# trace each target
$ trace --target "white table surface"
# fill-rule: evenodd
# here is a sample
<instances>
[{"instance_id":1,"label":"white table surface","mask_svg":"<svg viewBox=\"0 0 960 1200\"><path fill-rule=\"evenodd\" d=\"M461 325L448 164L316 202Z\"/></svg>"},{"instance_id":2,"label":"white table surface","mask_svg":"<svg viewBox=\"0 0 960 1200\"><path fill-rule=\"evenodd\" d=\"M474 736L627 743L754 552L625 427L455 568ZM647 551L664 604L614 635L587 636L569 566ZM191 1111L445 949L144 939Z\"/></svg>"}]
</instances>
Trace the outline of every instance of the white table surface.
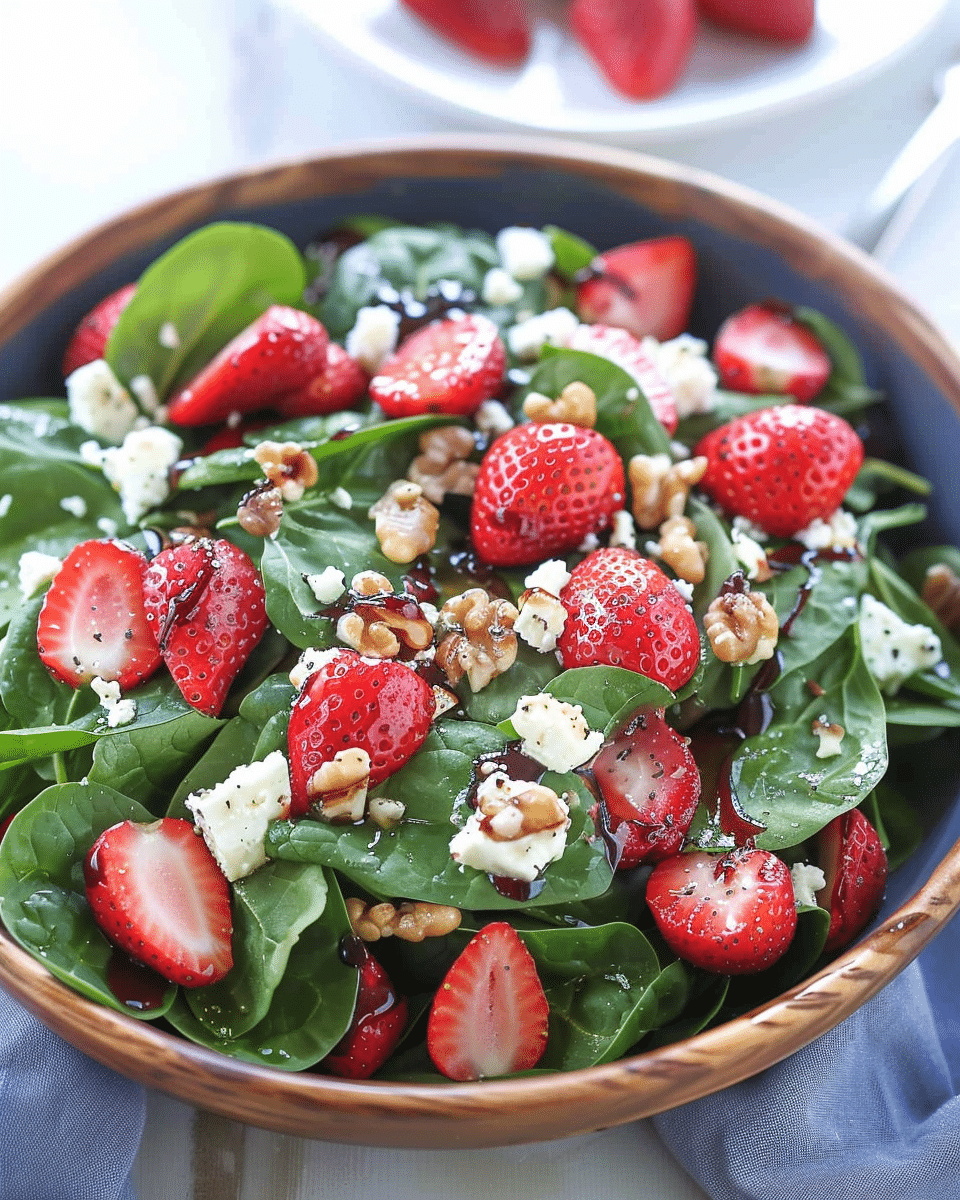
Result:
<instances>
[{"instance_id":1,"label":"white table surface","mask_svg":"<svg viewBox=\"0 0 960 1200\"><path fill-rule=\"evenodd\" d=\"M304 154L356 140L463 129L463 122L368 77L316 38L298 18L261 0L100 0L84 6L63 0L5 4L0 68L0 286L73 236L138 201L243 166ZM145 1139L134 1175L140 1200L291 1200L333 1194L345 1200L377 1195L384 1200L430 1200L445 1196L621 1200L703 1200L704 1194L675 1163L649 1122L556 1143L500 1150L415 1152L339 1146L274 1135L200 1112L158 1093L151 1093ZM634 142L635 147L730 177L800 209L833 230L842 231L873 184L933 103L932 78L960 49L960 0L952 0L941 24L922 45L849 93L790 114L706 137ZM960 189L960 155L947 168L888 267L952 339L960 343L960 228L954 203Z\"/></svg>"}]
</instances>

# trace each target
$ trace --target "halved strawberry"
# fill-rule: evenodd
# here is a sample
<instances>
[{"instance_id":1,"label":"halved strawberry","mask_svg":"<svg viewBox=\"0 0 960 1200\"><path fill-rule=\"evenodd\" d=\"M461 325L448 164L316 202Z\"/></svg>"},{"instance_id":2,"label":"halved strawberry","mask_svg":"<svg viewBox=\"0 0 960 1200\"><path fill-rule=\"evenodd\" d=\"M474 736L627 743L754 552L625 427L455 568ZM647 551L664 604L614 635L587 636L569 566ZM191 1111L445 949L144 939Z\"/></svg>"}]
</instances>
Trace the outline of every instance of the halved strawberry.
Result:
<instances>
[{"instance_id":1,"label":"halved strawberry","mask_svg":"<svg viewBox=\"0 0 960 1200\"><path fill-rule=\"evenodd\" d=\"M202 838L187 819L164 818L148 824L124 821L102 832L88 852L84 864L86 895L98 925L115 944L139 961L172 982L188 987L204 986L221 980L233 966L231 942L232 928L229 885Z\"/></svg>"},{"instance_id":2,"label":"halved strawberry","mask_svg":"<svg viewBox=\"0 0 960 1200\"><path fill-rule=\"evenodd\" d=\"M697 24L695 0L573 0L569 12L570 26L578 40L600 69L606 79L617 91L631 99L652 99L663 94L673 86L689 60Z\"/></svg>"},{"instance_id":3,"label":"halved strawberry","mask_svg":"<svg viewBox=\"0 0 960 1200\"><path fill-rule=\"evenodd\" d=\"M328 342L324 367L318 375L300 388L277 398L273 406L286 418L316 415L322 415L347 409L363 396L366 391L370 377L363 367L337 343Z\"/></svg>"},{"instance_id":4,"label":"halved strawberry","mask_svg":"<svg viewBox=\"0 0 960 1200\"><path fill-rule=\"evenodd\" d=\"M148 565L144 556L129 546L110 540L91 540L79 544L67 556L47 592L38 618L38 653L49 671L58 679L77 688L97 677L119 683L121 689L132 688L152 675L160 665L160 655L144 610L143 578Z\"/></svg>"},{"instance_id":5,"label":"halved strawberry","mask_svg":"<svg viewBox=\"0 0 960 1200\"><path fill-rule=\"evenodd\" d=\"M501 566L520 565L574 550L587 536L609 528L613 514L624 506L625 482L622 461L613 445L598 431L562 423L520 424L495 440L483 458L475 483L471 515L471 533L475 549L484 561Z\"/></svg>"},{"instance_id":6,"label":"halved strawberry","mask_svg":"<svg viewBox=\"0 0 960 1200\"><path fill-rule=\"evenodd\" d=\"M768 968L786 952L797 929L796 903L791 874L785 863L767 850L739 848L718 855L700 851L678 854L655 865L647 884L646 899L657 926L669 946L678 956L703 969L725 975L752 973Z\"/></svg>"},{"instance_id":7,"label":"halved strawberry","mask_svg":"<svg viewBox=\"0 0 960 1200\"><path fill-rule=\"evenodd\" d=\"M858 808L837 817L821 830L817 837L818 860L826 880L825 886L818 894L818 903L830 911L831 917L825 952L834 953L847 945L863 930L879 909L887 878L887 858L878 832Z\"/></svg>"},{"instance_id":8,"label":"halved strawberry","mask_svg":"<svg viewBox=\"0 0 960 1200\"><path fill-rule=\"evenodd\" d=\"M588 554L574 569L560 596L568 616L558 640L558 654L565 669L594 665L614 665L637 671L675 691L691 678L700 660L700 639L695 620L676 586L656 565L633 550L622 548L601 548Z\"/></svg>"},{"instance_id":9,"label":"halved strawberry","mask_svg":"<svg viewBox=\"0 0 960 1200\"><path fill-rule=\"evenodd\" d=\"M501 388L506 366L506 352L496 325L486 317L476 314L449 318L429 324L406 338L370 382L370 395L389 418L432 413L471 415Z\"/></svg>"},{"instance_id":10,"label":"halved strawberry","mask_svg":"<svg viewBox=\"0 0 960 1200\"><path fill-rule=\"evenodd\" d=\"M832 363L825 349L810 329L794 318L789 308L760 304L749 306L727 318L720 328L714 341L713 358L723 386L732 390L754 394L792 395L800 403L810 402L823 389L832 371Z\"/></svg>"},{"instance_id":11,"label":"halved strawberry","mask_svg":"<svg viewBox=\"0 0 960 1200\"><path fill-rule=\"evenodd\" d=\"M655 862L677 853L682 845L698 803L701 787L699 771L687 740L666 723L663 709L645 709L636 713L619 733L601 749L593 764L592 770L605 807L609 826L622 850L616 867L629 870L643 862Z\"/></svg>"},{"instance_id":12,"label":"halved strawberry","mask_svg":"<svg viewBox=\"0 0 960 1200\"><path fill-rule=\"evenodd\" d=\"M513 927L503 921L487 924L469 942L449 970L436 993L428 1018L427 1049L434 1064L443 1075L458 1081L477 1080L532 1069L543 1055L548 1041L549 1006L533 959Z\"/></svg>"},{"instance_id":13,"label":"halved strawberry","mask_svg":"<svg viewBox=\"0 0 960 1200\"><path fill-rule=\"evenodd\" d=\"M104 298L81 320L68 343L62 362L62 370L65 378L83 365L103 357L107 342L120 316L131 300L136 290L136 284L128 284Z\"/></svg>"},{"instance_id":14,"label":"halved strawberry","mask_svg":"<svg viewBox=\"0 0 960 1200\"><path fill-rule=\"evenodd\" d=\"M319 668L311 674L293 706L288 733L292 793L291 816L295 818L307 812L312 801L308 793L308 783L321 764L332 761L339 751L358 747L369 755L371 764L369 786L374 786L399 769L420 747L429 733L434 710L433 691L427 682L407 666L394 660L366 658L346 648L331 652Z\"/></svg>"},{"instance_id":15,"label":"halved strawberry","mask_svg":"<svg viewBox=\"0 0 960 1200\"><path fill-rule=\"evenodd\" d=\"M766 39L785 42L802 43L809 38L813 30L815 19L815 0L777 0L776 4L768 0L698 0L699 8L703 15L720 25Z\"/></svg>"},{"instance_id":16,"label":"halved strawberry","mask_svg":"<svg viewBox=\"0 0 960 1200\"><path fill-rule=\"evenodd\" d=\"M686 329L696 281L696 257L692 244L684 236L672 236L626 244L604 252L597 257L588 269L588 277L577 286L576 307L581 320L624 328L639 338L650 335L662 341L676 337Z\"/></svg>"},{"instance_id":17,"label":"halved strawberry","mask_svg":"<svg viewBox=\"0 0 960 1200\"><path fill-rule=\"evenodd\" d=\"M507 67L517 65L527 57L530 49L530 31L524 0L400 0L403 5L442 36L468 52L499 66Z\"/></svg>"},{"instance_id":18,"label":"halved strawberry","mask_svg":"<svg viewBox=\"0 0 960 1200\"><path fill-rule=\"evenodd\" d=\"M673 391L638 339L624 329L602 324L580 324L569 343L569 348L591 353L609 360L634 377L657 418L671 434L676 430L678 419Z\"/></svg>"},{"instance_id":19,"label":"halved strawberry","mask_svg":"<svg viewBox=\"0 0 960 1200\"><path fill-rule=\"evenodd\" d=\"M200 539L165 549L153 559L144 577L144 608L151 636L187 704L208 715L218 716L233 682L267 627L264 587L259 571L245 552L228 541Z\"/></svg>"},{"instance_id":20,"label":"halved strawberry","mask_svg":"<svg viewBox=\"0 0 960 1200\"><path fill-rule=\"evenodd\" d=\"M353 1079L366 1079L376 1072L393 1051L406 1026L408 1014L407 1000L396 991L387 973L359 938L349 939L348 954L350 961L356 961L359 969L359 986L357 1000L350 1028L321 1064L324 1069L337 1076Z\"/></svg>"},{"instance_id":21,"label":"halved strawberry","mask_svg":"<svg viewBox=\"0 0 960 1200\"><path fill-rule=\"evenodd\" d=\"M708 458L708 466L699 486L728 511L747 518L774 536L790 537L816 518L826 519L836 511L857 474L864 457L863 443L845 419L813 406L788 404L750 412L708 433L697 446L694 454Z\"/></svg>"},{"instance_id":22,"label":"halved strawberry","mask_svg":"<svg viewBox=\"0 0 960 1200\"><path fill-rule=\"evenodd\" d=\"M228 343L190 383L172 396L167 405L171 423L188 426L203 425L223 420L234 413L246 413L271 405L277 398L303 386L323 371L326 360L328 336L322 324L309 314L286 306L273 305Z\"/></svg>"}]
</instances>

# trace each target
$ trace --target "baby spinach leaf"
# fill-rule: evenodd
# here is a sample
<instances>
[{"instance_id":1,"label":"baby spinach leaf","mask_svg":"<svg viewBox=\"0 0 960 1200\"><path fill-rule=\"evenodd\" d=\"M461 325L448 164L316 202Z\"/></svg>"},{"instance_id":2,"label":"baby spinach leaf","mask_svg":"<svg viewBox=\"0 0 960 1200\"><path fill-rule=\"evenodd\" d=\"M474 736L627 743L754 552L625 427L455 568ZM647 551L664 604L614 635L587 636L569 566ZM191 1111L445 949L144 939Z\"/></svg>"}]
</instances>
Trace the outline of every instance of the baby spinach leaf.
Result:
<instances>
[{"instance_id":1,"label":"baby spinach leaf","mask_svg":"<svg viewBox=\"0 0 960 1200\"><path fill-rule=\"evenodd\" d=\"M829 409L839 415L853 415L880 399L881 393L867 385L863 362L858 350L846 333L834 322L817 310L804 306L798 306L793 309L794 317L810 329L826 351L832 363L831 374L824 388L816 399L817 406Z\"/></svg>"},{"instance_id":2,"label":"baby spinach leaf","mask_svg":"<svg viewBox=\"0 0 960 1200\"><path fill-rule=\"evenodd\" d=\"M176 384L187 381L236 335L274 303L299 307L306 279L303 257L288 238L274 230L251 224L224 222L210 224L184 238L159 258L140 277L134 297L120 317L108 341L105 358L124 384L141 373L150 377L162 399ZM160 336L168 324L175 332L175 337Z\"/></svg>"},{"instance_id":3,"label":"baby spinach leaf","mask_svg":"<svg viewBox=\"0 0 960 1200\"><path fill-rule=\"evenodd\" d=\"M89 744L97 740L97 734L87 730L55 725L41 728L5 730L0 733L0 762L7 764L24 763L34 759L48 757L53 754L66 752Z\"/></svg>"},{"instance_id":4,"label":"baby spinach leaf","mask_svg":"<svg viewBox=\"0 0 960 1200\"><path fill-rule=\"evenodd\" d=\"M95 784L69 783L45 789L18 814L0 845L0 918L13 937L57 977L85 996L130 1015L150 1019L165 1015L177 988L167 985L158 1006L145 1011L126 1005L110 985L119 953L98 928L86 899L82 868L85 855L100 833L121 820L152 821L151 813L110 787Z\"/></svg>"},{"instance_id":5,"label":"baby spinach leaf","mask_svg":"<svg viewBox=\"0 0 960 1200\"><path fill-rule=\"evenodd\" d=\"M675 434L676 438L686 445L693 447L708 433L744 415L785 402L786 396L775 394L753 394L734 392L719 387L714 393L711 407L703 412L696 412L680 418Z\"/></svg>"},{"instance_id":6,"label":"baby spinach leaf","mask_svg":"<svg viewBox=\"0 0 960 1200\"><path fill-rule=\"evenodd\" d=\"M678 960L664 968L663 974L667 975L671 971L683 974L688 996L687 1003L680 1017L651 1032L644 1040L640 1049L655 1049L693 1036L714 1023L724 1004L730 984L730 976L719 976L696 970Z\"/></svg>"},{"instance_id":7,"label":"baby spinach leaf","mask_svg":"<svg viewBox=\"0 0 960 1200\"><path fill-rule=\"evenodd\" d=\"M37 620L43 601L41 597L24 602L12 618L0 653L0 698L11 717L24 728L76 724L81 717L85 717L87 727L94 727L96 720L95 711L99 711L99 701L91 687L77 690L55 680L49 673L39 657L37 646Z\"/></svg>"},{"instance_id":8,"label":"baby spinach leaf","mask_svg":"<svg viewBox=\"0 0 960 1200\"><path fill-rule=\"evenodd\" d=\"M693 612L700 621L708 606L719 593L724 581L742 567L735 553L732 542L722 521L706 503L692 495L688 500L686 513L696 526L696 538L707 545L707 557L704 580L694 587Z\"/></svg>"},{"instance_id":9,"label":"baby spinach leaf","mask_svg":"<svg viewBox=\"0 0 960 1200\"><path fill-rule=\"evenodd\" d=\"M550 241L555 257L554 271L564 279L569 280L580 271L590 266L598 252L582 238L556 225L545 225L542 231Z\"/></svg>"},{"instance_id":10,"label":"baby spinach leaf","mask_svg":"<svg viewBox=\"0 0 960 1200\"><path fill-rule=\"evenodd\" d=\"M637 709L642 707L665 708L673 702L673 693L663 685L636 672L618 667L595 666L569 669L548 683L544 689L560 701L581 706L584 717L591 729L603 731L608 734L619 726Z\"/></svg>"},{"instance_id":11,"label":"baby spinach leaf","mask_svg":"<svg viewBox=\"0 0 960 1200\"><path fill-rule=\"evenodd\" d=\"M952 545L937 545L910 550L898 563L898 573L917 593L921 592L927 572L933 566L945 566L960 578L960 549Z\"/></svg>"}]
</instances>

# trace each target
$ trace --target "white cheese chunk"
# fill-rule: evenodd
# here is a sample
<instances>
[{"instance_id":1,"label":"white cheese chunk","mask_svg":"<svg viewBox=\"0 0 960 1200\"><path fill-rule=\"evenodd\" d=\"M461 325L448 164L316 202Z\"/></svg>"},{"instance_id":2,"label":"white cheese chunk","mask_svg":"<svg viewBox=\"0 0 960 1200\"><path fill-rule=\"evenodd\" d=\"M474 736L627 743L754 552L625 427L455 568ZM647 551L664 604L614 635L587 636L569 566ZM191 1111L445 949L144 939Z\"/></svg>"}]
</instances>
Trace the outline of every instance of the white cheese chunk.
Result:
<instances>
[{"instance_id":1,"label":"white cheese chunk","mask_svg":"<svg viewBox=\"0 0 960 1200\"><path fill-rule=\"evenodd\" d=\"M710 411L714 407L718 380L717 373L708 358L708 343L685 333L675 338L661 343L649 336L642 339L642 345L671 390L679 418Z\"/></svg>"},{"instance_id":2,"label":"white cheese chunk","mask_svg":"<svg viewBox=\"0 0 960 1200\"><path fill-rule=\"evenodd\" d=\"M791 874L797 906L817 906L817 893L827 885L824 873L820 867L802 862L796 862L791 869Z\"/></svg>"},{"instance_id":3,"label":"white cheese chunk","mask_svg":"<svg viewBox=\"0 0 960 1200\"><path fill-rule=\"evenodd\" d=\"M492 439L512 429L515 423L509 411L501 401L493 399L484 400L473 417L478 430L487 437Z\"/></svg>"},{"instance_id":4,"label":"white cheese chunk","mask_svg":"<svg viewBox=\"0 0 960 1200\"><path fill-rule=\"evenodd\" d=\"M70 418L72 422L93 435L115 443L120 442L133 427L140 413L129 393L116 377L105 359L97 359L78 368L66 378L66 387Z\"/></svg>"},{"instance_id":5,"label":"white cheese chunk","mask_svg":"<svg viewBox=\"0 0 960 1200\"><path fill-rule=\"evenodd\" d=\"M494 307L504 307L516 303L523 296L523 289L521 285L508 271L501 267L490 268L483 280L481 295L484 303Z\"/></svg>"},{"instance_id":6,"label":"white cheese chunk","mask_svg":"<svg viewBox=\"0 0 960 1200\"><path fill-rule=\"evenodd\" d=\"M500 230L496 237L496 245L504 270L516 280L526 281L541 278L553 267L555 257L551 242L540 230L529 227L511 226Z\"/></svg>"},{"instance_id":7,"label":"white cheese chunk","mask_svg":"<svg viewBox=\"0 0 960 1200\"><path fill-rule=\"evenodd\" d=\"M904 681L916 672L935 665L942 657L940 638L928 627L921 624L912 625L905 622L893 611L867 592L861 599L859 623L862 650L866 664L881 690L889 695L895 693Z\"/></svg>"},{"instance_id":8,"label":"white cheese chunk","mask_svg":"<svg viewBox=\"0 0 960 1200\"><path fill-rule=\"evenodd\" d=\"M811 550L852 548L857 542L857 520L851 513L839 508L826 520L817 517L807 526L793 535L793 539L799 542Z\"/></svg>"},{"instance_id":9,"label":"white cheese chunk","mask_svg":"<svg viewBox=\"0 0 960 1200\"><path fill-rule=\"evenodd\" d=\"M126 435L121 446L108 448L101 453L104 475L120 494L121 507L128 522L134 525L148 512L162 503L170 493L169 470L179 460L183 445L182 439L160 426L149 426L144 429L133 430Z\"/></svg>"},{"instance_id":10,"label":"white cheese chunk","mask_svg":"<svg viewBox=\"0 0 960 1200\"><path fill-rule=\"evenodd\" d=\"M342 571L332 566L327 566L322 572L305 576L305 580L319 603L324 604L331 604L339 598L345 589L345 577Z\"/></svg>"},{"instance_id":11,"label":"white cheese chunk","mask_svg":"<svg viewBox=\"0 0 960 1200\"><path fill-rule=\"evenodd\" d=\"M571 575L562 559L547 559L533 571L525 577L524 584L527 589L539 588L558 597L570 580Z\"/></svg>"},{"instance_id":12,"label":"white cheese chunk","mask_svg":"<svg viewBox=\"0 0 960 1200\"><path fill-rule=\"evenodd\" d=\"M497 876L532 882L553 862L561 857L566 846L569 809L564 799L550 793L564 819L554 826L526 834L519 833L523 820L523 812L509 804L510 796L520 796L530 788L529 782L511 779L498 771L486 779L478 791L478 801L483 804L482 791L487 790L508 803L491 818L485 818L480 810L473 812L462 829L450 840L450 856L459 864Z\"/></svg>"},{"instance_id":13,"label":"white cheese chunk","mask_svg":"<svg viewBox=\"0 0 960 1200\"><path fill-rule=\"evenodd\" d=\"M26 551L20 557L18 567L18 578L20 590L24 598L29 598L44 584L52 580L62 566L62 560L58 557L37 551Z\"/></svg>"},{"instance_id":14,"label":"white cheese chunk","mask_svg":"<svg viewBox=\"0 0 960 1200\"><path fill-rule=\"evenodd\" d=\"M303 650L299 659L289 673L289 678L292 685L299 690L303 688L309 677L329 661L339 658L341 651L337 648L320 649L311 647Z\"/></svg>"},{"instance_id":15,"label":"white cheese chunk","mask_svg":"<svg viewBox=\"0 0 960 1200\"><path fill-rule=\"evenodd\" d=\"M386 305L364 306L358 310L354 325L348 333L344 343L347 353L372 374L378 371L397 346L401 314Z\"/></svg>"},{"instance_id":16,"label":"white cheese chunk","mask_svg":"<svg viewBox=\"0 0 960 1200\"><path fill-rule=\"evenodd\" d=\"M548 693L520 697L515 711L509 719L521 740L521 751L550 770L563 773L582 765L598 752L603 742L603 732L591 731L583 715L581 706L560 701Z\"/></svg>"},{"instance_id":17,"label":"white cheese chunk","mask_svg":"<svg viewBox=\"0 0 960 1200\"><path fill-rule=\"evenodd\" d=\"M578 318L568 309L560 307L530 317L508 328L506 334L509 349L518 358L524 361L531 361L536 359L545 345L566 346L579 324Z\"/></svg>"},{"instance_id":18,"label":"white cheese chunk","mask_svg":"<svg viewBox=\"0 0 960 1200\"><path fill-rule=\"evenodd\" d=\"M556 596L541 589L532 589L524 593L520 604L519 615L514 624L514 631L524 642L542 653L555 650L567 618L567 612L564 606Z\"/></svg>"},{"instance_id":19,"label":"white cheese chunk","mask_svg":"<svg viewBox=\"0 0 960 1200\"><path fill-rule=\"evenodd\" d=\"M128 698L121 698L120 685L115 681L108 681L98 676L91 679L91 687L100 701L101 706L106 710L108 728L116 728L132 723L137 714L137 706L135 700Z\"/></svg>"}]
</instances>

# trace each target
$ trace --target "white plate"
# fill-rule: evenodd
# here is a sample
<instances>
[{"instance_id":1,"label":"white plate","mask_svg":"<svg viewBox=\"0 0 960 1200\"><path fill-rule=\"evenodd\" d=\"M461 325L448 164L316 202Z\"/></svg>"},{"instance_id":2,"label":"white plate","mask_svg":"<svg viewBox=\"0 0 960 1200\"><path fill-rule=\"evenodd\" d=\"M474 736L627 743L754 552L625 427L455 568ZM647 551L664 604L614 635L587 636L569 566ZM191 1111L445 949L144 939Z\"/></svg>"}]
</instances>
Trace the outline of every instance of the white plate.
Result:
<instances>
[{"instance_id":1,"label":"white plate","mask_svg":"<svg viewBox=\"0 0 960 1200\"><path fill-rule=\"evenodd\" d=\"M648 102L631 102L612 92L562 24L563 5L554 0L537 0L532 54L519 70L494 69L456 50L403 9L398 0L280 0L338 46L377 73L441 105L500 126L557 133L658 135L703 131L787 109L830 94L894 61L930 29L948 0L819 0L816 32L804 47L786 48L704 26L700 30L692 59L680 83L667 96Z\"/></svg>"}]
</instances>

